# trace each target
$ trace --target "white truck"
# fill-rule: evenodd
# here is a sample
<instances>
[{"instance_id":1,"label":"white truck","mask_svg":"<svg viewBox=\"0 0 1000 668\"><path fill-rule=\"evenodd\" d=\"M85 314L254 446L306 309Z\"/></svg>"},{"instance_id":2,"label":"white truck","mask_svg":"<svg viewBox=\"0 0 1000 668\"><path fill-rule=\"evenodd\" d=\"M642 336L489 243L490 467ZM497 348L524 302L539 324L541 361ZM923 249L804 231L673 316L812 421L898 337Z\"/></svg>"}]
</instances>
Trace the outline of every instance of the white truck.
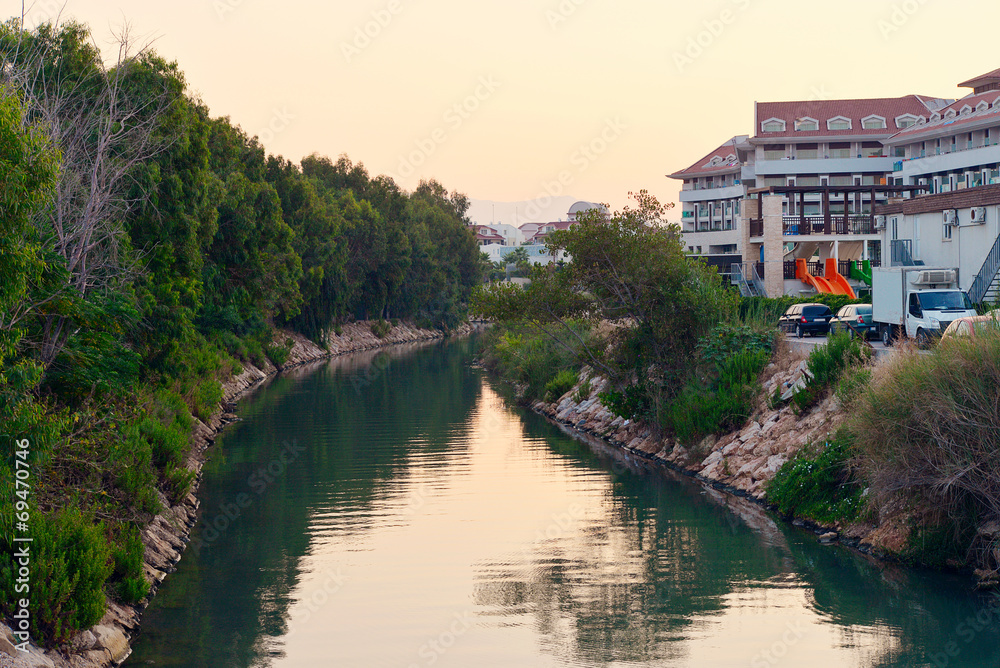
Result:
<instances>
[{"instance_id":1,"label":"white truck","mask_svg":"<svg viewBox=\"0 0 1000 668\"><path fill-rule=\"evenodd\" d=\"M957 318L977 315L968 295L958 287L958 269L920 266L894 266L890 267L873 268L872 279L873 320L883 342L887 346L899 337L913 337L922 347L927 345L933 337L940 336L944 329Z\"/></svg>"}]
</instances>

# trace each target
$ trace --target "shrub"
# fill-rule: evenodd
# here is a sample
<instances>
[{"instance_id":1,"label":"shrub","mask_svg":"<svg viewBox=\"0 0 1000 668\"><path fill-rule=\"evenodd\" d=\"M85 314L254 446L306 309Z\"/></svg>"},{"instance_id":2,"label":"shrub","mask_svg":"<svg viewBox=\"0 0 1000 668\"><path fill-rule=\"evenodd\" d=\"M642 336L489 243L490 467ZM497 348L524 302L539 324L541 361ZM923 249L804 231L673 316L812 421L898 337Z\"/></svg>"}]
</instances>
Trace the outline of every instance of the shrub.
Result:
<instances>
[{"instance_id":1,"label":"shrub","mask_svg":"<svg viewBox=\"0 0 1000 668\"><path fill-rule=\"evenodd\" d=\"M852 412L850 426L858 441L859 465L876 498L884 503L901 493L917 495L958 522L972 511L983 521L1000 520L1000 434L998 427L997 389L1000 385L1000 335L981 335L969 340L945 340L930 353L898 354L879 367Z\"/></svg>"},{"instance_id":2,"label":"shrub","mask_svg":"<svg viewBox=\"0 0 1000 668\"><path fill-rule=\"evenodd\" d=\"M588 399L592 391L591 381L588 379L581 384L573 398L576 403L582 403Z\"/></svg>"},{"instance_id":3,"label":"shrub","mask_svg":"<svg viewBox=\"0 0 1000 668\"><path fill-rule=\"evenodd\" d=\"M374 335L378 338L384 338L392 330L392 323L379 319L371 322L369 326L372 333Z\"/></svg>"},{"instance_id":4,"label":"shrub","mask_svg":"<svg viewBox=\"0 0 1000 668\"><path fill-rule=\"evenodd\" d=\"M823 524L855 521L859 516L864 504L862 497L862 487L856 479L850 465L853 449L851 435L846 431L841 429L833 439L823 444L815 454L805 454L809 449L804 450L798 457L785 463L766 487L768 500L776 505L781 513L807 518Z\"/></svg>"},{"instance_id":5,"label":"shrub","mask_svg":"<svg viewBox=\"0 0 1000 668\"><path fill-rule=\"evenodd\" d=\"M112 585L112 590L116 598L125 604L134 604L139 602L149 593L150 583L146 580L143 570L144 547L137 528L131 524L123 526L117 541L112 548L112 554L114 565L113 571L109 581Z\"/></svg>"},{"instance_id":6,"label":"shrub","mask_svg":"<svg viewBox=\"0 0 1000 668\"><path fill-rule=\"evenodd\" d=\"M672 431L683 443L694 444L707 435L741 427L752 413L754 400L759 390L757 378L770 359L769 350L757 349L736 353L723 362L718 370L718 377L713 386L707 387L693 380L687 384L682 392L667 408L660 422Z\"/></svg>"},{"instance_id":7,"label":"shrub","mask_svg":"<svg viewBox=\"0 0 1000 668\"><path fill-rule=\"evenodd\" d=\"M815 347L810 354L808 362L809 379L805 388L793 395L792 402L800 414L816 403L828 389L836 385L846 370L860 366L871 358L872 349L859 339L851 339L844 331L829 335L826 345Z\"/></svg>"},{"instance_id":8,"label":"shrub","mask_svg":"<svg viewBox=\"0 0 1000 668\"><path fill-rule=\"evenodd\" d=\"M289 340L283 345L278 345L272 344L265 346L264 351L266 356L276 367L281 368L287 361L294 343Z\"/></svg>"},{"instance_id":9,"label":"shrub","mask_svg":"<svg viewBox=\"0 0 1000 668\"><path fill-rule=\"evenodd\" d=\"M30 603L33 639L47 648L64 642L77 632L95 625L103 616L107 607L103 585L113 571L112 558L103 524L75 508L68 508L47 515L35 507L32 513L31 573L32 577ZM11 546L7 546L1 558L0 587L5 597L4 606L8 614L13 614L15 569Z\"/></svg>"},{"instance_id":10,"label":"shrub","mask_svg":"<svg viewBox=\"0 0 1000 668\"><path fill-rule=\"evenodd\" d=\"M578 376L575 372L568 370L562 370L545 385L545 397L546 401L553 401L557 400L575 386L578 381Z\"/></svg>"},{"instance_id":11,"label":"shrub","mask_svg":"<svg viewBox=\"0 0 1000 668\"><path fill-rule=\"evenodd\" d=\"M527 402L545 397L547 384L562 370L578 368L581 364L580 353L582 345L577 337L589 343L591 338L589 325L582 323L573 323L574 334L564 333L558 343L535 330L524 327L503 328L498 326L485 334L483 360L486 367L509 382L517 384L523 388L522 399Z\"/></svg>"}]
</instances>

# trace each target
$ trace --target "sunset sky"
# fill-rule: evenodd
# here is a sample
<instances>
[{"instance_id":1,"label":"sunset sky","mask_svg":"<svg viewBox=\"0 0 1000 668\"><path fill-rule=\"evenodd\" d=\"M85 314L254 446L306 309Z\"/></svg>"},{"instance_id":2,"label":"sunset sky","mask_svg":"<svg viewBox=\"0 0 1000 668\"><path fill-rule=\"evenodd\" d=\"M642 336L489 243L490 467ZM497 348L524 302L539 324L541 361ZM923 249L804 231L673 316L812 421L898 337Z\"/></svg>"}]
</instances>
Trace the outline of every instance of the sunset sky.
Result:
<instances>
[{"instance_id":1,"label":"sunset sky","mask_svg":"<svg viewBox=\"0 0 1000 668\"><path fill-rule=\"evenodd\" d=\"M313 152L360 161L374 174L389 173L407 190L429 177L479 200L516 201L557 194L623 207L629 190L647 189L664 201L676 202L678 183L663 176L692 163L734 134L752 132L754 101L891 96L913 93L946 97L961 97L957 83L1000 66L992 35L1000 17L996 1L860 0L820 3L785 0L706 0L699 2L637 0L361 0L322 2L299 0L67 0L37 0L28 10L28 25L57 14L89 23L100 46L109 45L113 31L126 21L164 57L178 61L192 92L202 97L214 115L228 115L273 152L295 161ZM7 0L11 15L19 13L18 4Z\"/></svg>"}]
</instances>

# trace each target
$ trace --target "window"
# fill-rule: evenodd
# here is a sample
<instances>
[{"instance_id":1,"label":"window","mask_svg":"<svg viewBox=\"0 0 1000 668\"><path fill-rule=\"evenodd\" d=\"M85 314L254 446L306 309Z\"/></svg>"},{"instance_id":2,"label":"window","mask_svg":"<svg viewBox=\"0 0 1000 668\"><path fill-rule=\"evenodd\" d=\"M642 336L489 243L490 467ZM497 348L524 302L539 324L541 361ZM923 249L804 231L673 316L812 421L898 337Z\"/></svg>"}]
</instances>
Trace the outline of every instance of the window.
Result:
<instances>
[{"instance_id":1,"label":"window","mask_svg":"<svg viewBox=\"0 0 1000 668\"><path fill-rule=\"evenodd\" d=\"M904 129L912 126L916 124L918 117L914 115L910 114L906 114L896 117L895 121L897 128Z\"/></svg>"},{"instance_id":2,"label":"window","mask_svg":"<svg viewBox=\"0 0 1000 668\"><path fill-rule=\"evenodd\" d=\"M831 143L829 147L829 155L831 158L840 159L851 158L851 143Z\"/></svg>"},{"instance_id":3,"label":"window","mask_svg":"<svg viewBox=\"0 0 1000 668\"><path fill-rule=\"evenodd\" d=\"M813 143L807 144L797 144L795 148L796 159L816 159L818 156L818 145Z\"/></svg>"},{"instance_id":4,"label":"window","mask_svg":"<svg viewBox=\"0 0 1000 668\"><path fill-rule=\"evenodd\" d=\"M772 118L762 122L762 132L784 132L786 129L786 124L784 120Z\"/></svg>"},{"instance_id":5,"label":"window","mask_svg":"<svg viewBox=\"0 0 1000 668\"><path fill-rule=\"evenodd\" d=\"M786 157L785 145L779 145L777 146L765 147L764 152L764 160L780 160Z\"/></svg>"},{"instance_id":6,"label":"window","mask_svg":"<svg viewBox=\"0 0 1000 668\"><path fill-rule=\"evenodd\" d=\"M886 129L886 121L882 116L873 115L862 119L862 127L867 130Z\"/></svg>"},{"instance_id":7,"label":"window","mask_svg":"<svg viewBox=\"0 0 1000 668\"><path fill-rule=\"evenodd\" d=\"M943 240L952 240L952 225L947 223L943 223Z\"/></svg>"},{"instance_id":8,"label":"window","mask_svg":"<svg viewBox=\"0 0 1000 668\"><path fill-rule=\"evenodd\" d=\"M838 116L827 121L827 126L828 130L848 130L852 129L852 120L842 116Z\"/></svg>"},{"instance_id":9,"label":"window","mask_svg":"<svg viewBox=\"0 0 1000 668\"><path fill-rule=\"evenodd\" d=\"M801 132L814 131L819 131L818 120L808 117L804 117L795 121L795 131Z\"/></svg>"}]
</instances>

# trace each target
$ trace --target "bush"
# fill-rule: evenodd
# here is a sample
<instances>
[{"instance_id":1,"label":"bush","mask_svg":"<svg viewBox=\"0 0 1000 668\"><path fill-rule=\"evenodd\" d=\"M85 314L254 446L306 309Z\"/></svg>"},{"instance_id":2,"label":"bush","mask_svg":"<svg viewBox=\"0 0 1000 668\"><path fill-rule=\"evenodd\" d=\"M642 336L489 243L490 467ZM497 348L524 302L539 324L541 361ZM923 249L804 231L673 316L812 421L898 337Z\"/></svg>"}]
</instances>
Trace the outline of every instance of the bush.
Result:
<instances>
[{"instance_id":1,"label":"bush","mask_svg":"<svg viewBox=\"0 0 1000 668\"><path fill-rule=\"evenodd\" d=\"M850 463L853 452L853 442L849 433L842 429L833 439L827 442L814 455L804 454L810 449L805 450L796 458L785 463L767 485L766 490L768 500L776 505L781 513L805 518L824 524L855 521L859 516L863 507L862 488L853 474Z\"/></svg>"},{"instance_id":2,"label":"bush","mask_svg":"<svg viewBox=\"0 0 1000 668\"><path fill-rule=\"evenodd\" d=\"M1000 519L1000 434L997 399L1000 382L1000 335L980 335L970 340L945 340L930 353L898 354L876 369L872 379L853 409L850 425L858 444L860 467L877 500L885 503L902 493L922 498L927 506L939 509L958 525L971 513L977 516L976 524Z\"/></svg>"},{"instance_id":3,"label":"bush","mask_svg":"<svg viewBox=\"0 0 1000 668\"><path fill-rule=\"evenodd\" d=\"M689 382L679 396L669 405L661 419L661 423L673 432L682 443L695 444L707 435L740 428L752 413L754 401L759 391L757 378L770 359L770 350L757 349L739 352L726 359L718 369L718 378L712 387L706 387L696 381Z\"/></svg>"},{"instance_id":4,"label":"bush","mask_svg":"<svg viewBox=\"0 0 1000 668\"><path fill-rule=\"evenodd\" d=\"M826 391L837 384L841 377L848 369L860 367L872 357L872 349L859 339L851 339L845 331L829 335L826 345L814 347L810 354L808 362L808 370L811 377L807 381L806 387L793 395L792 400L795 407L800 413L805 411L819 401Z\"/></svg>"},{"instance_id":5,"label":"bush","mask_svg":"<svg viewBox=\"0 0 1000 668\"><path fill-rule=\"evenodd\" d=\"M66 641L78 631L91 627L103 617L107 603L103 587L113 570L112 558L103 524L77 509L69 508L47 515L36 508L32 511L31 580L30 610L32 618L32 638L43 646L50 647ZM14 612L16 567L12 557L13 546L7 545L1 558L0 583L5 611L9 615Z\"/></svg>"},{"instance_id":6,"label":"bush","mask_svg":"<svg viewBox=\"0 0 1000 668\"><path fill-rule=\"evenodd\" d=\"M525 402L545 398L548 383L562 370L579 368L582 363L581 354L582 345L577 337L588 343L592 340L589 325L582 323L573 323L574 334L564 333L559 343L535 330L520 326L508 328L497 326L485 334L483 359L485 367L507 381L519 385L523 390L521 397Z\"/></svg>"},{"instance_id":7,"label":"bush","mask_svg":"<svg viewBox=\"0 0 1000 668\"><path fill-rule=\"evenodd\" d=\"M575 372L568 370L562 370L552 379L545 384L545 397L546 401L556 401L574 387L578 381L578 376Z\"/></svg>"},{"instance_id":8,"label":"bush","mask_svg":"<svg viewBox=\"0 0 1000 668\"><path fill-rule=\"evenodd\" d=\"M591 381L588 379L581 384L574 396L574 401L579 404L589 399L592 390Z\"/></svg>"},{"instance_id":9,"label":"bush","mask_svg":"<svg viewBox=\"0 0 1000 668\"><path fill-rule=\"evenodd\" d=\"M136 604L146 597L150 589L150 583L146 580L143 569L144 558L144 547L137 528L130 524L123 527L117 542L112 548L112 554L114 566L110 581L115 597L125 604Z\"/></svg>"},{"instance_id":10,"label":"bush","mask_svg":"<svg viewBox=\"0 0 1000 668\"><path fill-rule=\"evenodd\" d=\"M266 356L276 367L281 368L287 361L293 345L287 342L285 345L276 345L272 344L268 345L263 349Z\"/></svg>"},{"instance_id":11,"label":"bush","mask_svg":"<svg viewBox=\"0 0 1000 668\"><path fill-rule=\"evenodd\" d=\"M372 333L374 335L378 338L384 338L392 330L392 324L384 320L379 319L371 322L369 326Z\"/></svg>"}]
</instances>

